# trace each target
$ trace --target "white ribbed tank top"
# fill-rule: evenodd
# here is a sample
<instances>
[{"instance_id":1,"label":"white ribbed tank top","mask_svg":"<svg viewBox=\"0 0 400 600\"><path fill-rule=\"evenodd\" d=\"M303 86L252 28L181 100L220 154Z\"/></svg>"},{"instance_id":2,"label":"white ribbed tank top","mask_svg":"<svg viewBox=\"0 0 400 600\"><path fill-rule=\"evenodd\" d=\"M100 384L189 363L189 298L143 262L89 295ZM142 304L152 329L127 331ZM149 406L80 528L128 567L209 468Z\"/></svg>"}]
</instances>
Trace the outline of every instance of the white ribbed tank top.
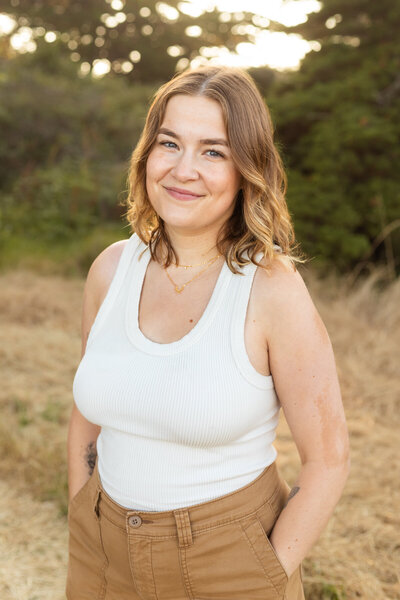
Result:
<instances>
[{"instance_id":1,"label":"white ribbed tank top","mask_svg":"<svg viewBox=\"0 0 400 600\"><path fill-rule=\"evenodd\" d=\"M73 379L73 394L76 405L85 418L102 427L97 440L98 469L101 482L108 495L125 508L153 511L171 510L207 501L231 492L249 483L276 459L277 452L272 443L276 435L280 404L274 389L272 376L261 375L249 361L244 342L244 326L249 297L256 266L251 263L239 269L245 275L233 274L224 262L207 307L196 325L180 340L165 344L156 343L143 335L138 324L138 309L142 286L150 256L149 249L134 232L125 245L112 281L90 331L85 352Z\"/></svg>"}]
</instances>

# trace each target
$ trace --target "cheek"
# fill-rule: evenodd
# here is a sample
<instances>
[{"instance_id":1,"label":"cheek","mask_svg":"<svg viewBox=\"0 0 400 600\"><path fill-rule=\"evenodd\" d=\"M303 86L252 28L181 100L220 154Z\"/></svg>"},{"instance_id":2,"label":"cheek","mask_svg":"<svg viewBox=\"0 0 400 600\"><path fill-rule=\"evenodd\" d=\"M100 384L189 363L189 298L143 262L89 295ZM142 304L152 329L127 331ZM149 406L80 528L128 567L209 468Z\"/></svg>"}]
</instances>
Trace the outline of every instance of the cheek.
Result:
<instances>
[{"instance_id":1,"label":"cheek","mask_svg":"<svg viewBox=\"0 0 400 600\"><path fill-rule=\"evenodd\" d=\"M156 150L153 150L150 154L147 161L146 170L146 176L147 180L157 180L161 178L165 172L168 167L167 162L164 155Z\"/></svg>"},{"instance_id":2,"label":"cheek","mask_svg":"<svg viewBox=\"0 0 400 600\"><path fill-rule=\"evenodd\" d=\"M232 195L236 195L236 193L239 187L240 178L235 170L231 168L225 168L227 169L217 171L217 169L214 173L210 172L209 176L210 185L215 188L213 189L217 192L222 196L231 197Z\"/></svg>"},{"instance_id":3,"label":"cheek","mask_svg":"<svg viewBox=\"0 0 400 600\"><path fill-rule=\"evenodd\" d=\"M146 187L147 193L152 205L156 199L154 195L155 186L159 178L158 171L157 167L158 163L153 152L149 155L146 166Z\"/></svg>"},{"instance_id":4,"label":"cheek","mask_svg":"<svg viewBox=\"0 0 400 600\"><path fill-rule=\"evenodd\" d=\"M146 177L148 181L154 178L157 172L157 162L155 158L155 154L153 151L149 156L147 161L146 168Z\"/></svg>"}]
</instances>

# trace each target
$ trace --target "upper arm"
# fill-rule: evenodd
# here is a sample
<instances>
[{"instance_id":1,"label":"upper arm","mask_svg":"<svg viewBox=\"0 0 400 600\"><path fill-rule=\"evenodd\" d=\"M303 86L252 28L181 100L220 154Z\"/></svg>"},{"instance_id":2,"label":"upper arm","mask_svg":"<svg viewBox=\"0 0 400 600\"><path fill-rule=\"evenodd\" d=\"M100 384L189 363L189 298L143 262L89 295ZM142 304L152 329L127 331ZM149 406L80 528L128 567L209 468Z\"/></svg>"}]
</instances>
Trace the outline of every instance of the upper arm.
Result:
<instances>
[{"instance_id":1,"label":"upper arm","mask_svg":"<svg viewBox=\"0 0 400 600\"><path fill-rule=\"evenodd\" d=\"M278 266L272 270L271 277L263 272L263 296L267 339L271 372L273 377L275 388L302 462L318 461L329 467L349 461L349 444L347 428L332 345L325 326L298 271L290 272Z\"/></svg>"},{"instance_id":2,"label":"upper arm","mask_svg":"<svg viewBox=\"0 0 400 600\"><path fill-rule=\"evenodd\" d=\"M98 311L106 295L114 275L122 252L127 240L122 240L112 244L103 250L96 258L93 262L88 272L84 287L82 308L81 329L81 359L85 353L88 336L95 319Z\"/></svg>"}]
</instances>

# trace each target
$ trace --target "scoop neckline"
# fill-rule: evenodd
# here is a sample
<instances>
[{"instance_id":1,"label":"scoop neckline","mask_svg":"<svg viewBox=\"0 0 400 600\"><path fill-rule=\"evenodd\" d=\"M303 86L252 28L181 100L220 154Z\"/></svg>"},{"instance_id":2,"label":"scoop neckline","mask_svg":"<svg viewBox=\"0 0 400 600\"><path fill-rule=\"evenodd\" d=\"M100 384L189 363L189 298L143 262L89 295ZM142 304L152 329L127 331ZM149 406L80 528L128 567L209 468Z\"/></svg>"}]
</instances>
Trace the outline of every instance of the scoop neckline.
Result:
<instances>
[{"instance_id":1,"label":"scoop neckline","mask_svg":"<svg viewBox=\"0 0 400 600\"><path fill-rule=\"evenodd\" d=\"M125 322L126 332L132 344L137 348L149 354L156 355L168 355L177 353L189 347L199 339L210 325L221 303L230 280L233 275L229 268L225 259L206 307L197 322L188 333L179 339L169 343L161 343L153 341L144 335L139 326L139 304L145 277L151 258L149 247L141 243L138 249L138 254L145 250L140 258L135 257L136 267L131 279L125 311Z\"/></svg>"}]
</instances>

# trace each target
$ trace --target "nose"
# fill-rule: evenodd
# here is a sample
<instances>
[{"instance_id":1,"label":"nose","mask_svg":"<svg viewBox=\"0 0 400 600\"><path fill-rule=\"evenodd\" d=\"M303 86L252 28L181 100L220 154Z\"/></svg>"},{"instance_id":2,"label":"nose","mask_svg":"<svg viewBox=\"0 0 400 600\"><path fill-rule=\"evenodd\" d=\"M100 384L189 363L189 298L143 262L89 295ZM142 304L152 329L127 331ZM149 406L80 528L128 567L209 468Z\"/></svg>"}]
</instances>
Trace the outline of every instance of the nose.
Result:
<instances>
[{"instance_id":1,"label":"nose","mask_svg":"<svg viewBox=\"0 0 400 600\"><path fill-rule=\"evenodd\" d=\"M178 157L177 155L176 161L172 170L172 173L177 180L185 181L197 179L199 176L196 167L196 162L193 156L188 152L182 152Z\"/></svg>"}]
</instances>

